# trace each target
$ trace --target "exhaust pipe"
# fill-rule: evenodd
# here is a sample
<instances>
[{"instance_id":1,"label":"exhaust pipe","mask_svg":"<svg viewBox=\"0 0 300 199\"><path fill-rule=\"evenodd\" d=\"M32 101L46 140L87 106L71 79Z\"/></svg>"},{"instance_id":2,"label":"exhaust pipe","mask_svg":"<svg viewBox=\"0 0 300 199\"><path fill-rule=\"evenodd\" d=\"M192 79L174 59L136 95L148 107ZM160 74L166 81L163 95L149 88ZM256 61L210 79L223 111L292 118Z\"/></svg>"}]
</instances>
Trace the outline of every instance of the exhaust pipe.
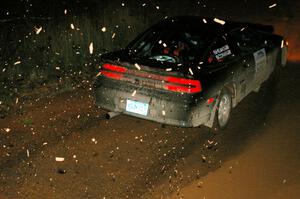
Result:
<instances>
[{"instance_id":1,"label":"exhaust pipe","mask_svg":"<svg viewBox=\"0 0 300 199\"><path fill-rule=\"evenodd\" d=\"M108 114L107 112L105 116L107 120L108 118L108 120L113 118L121 114L118 112L108 112Z\"/></svg>"}]
</instances>

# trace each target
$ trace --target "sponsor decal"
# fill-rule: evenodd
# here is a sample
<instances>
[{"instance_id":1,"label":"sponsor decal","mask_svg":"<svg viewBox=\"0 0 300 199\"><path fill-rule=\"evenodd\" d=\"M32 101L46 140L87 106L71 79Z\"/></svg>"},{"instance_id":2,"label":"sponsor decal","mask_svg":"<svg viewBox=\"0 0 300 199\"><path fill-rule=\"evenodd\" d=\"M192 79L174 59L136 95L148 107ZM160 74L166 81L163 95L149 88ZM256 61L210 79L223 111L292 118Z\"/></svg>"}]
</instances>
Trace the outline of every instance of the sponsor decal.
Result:
<instances>
[{"instance_id":1,"label":"sponsor decal","mask_svg":"<svg viewBox=\"0 0 300 199\"><path fill-rule=\"evenodd\" d=\"M226 45L222 47L217 49L213 50L213 52L217 60L223 59L225 57L232 54L230 50L228 45Z\"/></svg>"},{"instance_id":2,"label":"sponsor decal","mask_svg":"<svg viewBox=\"0 0 300 199\"><path fill-rule=\"evenodd\" d=\"M229 50L229 46L227 45L223 46L223 47L213 50L213 53L216 55L223 52L227 50Z\"/></svg>"},{"instance_id":3,"label":"sponsor decal","mask_svg":"<svg viewBox=\"0 0 300 199\"><path fill-rule=\"evenodd\" d=\"M266 52L264 48L260 50L255 52L253 55L254 55L255 63L255 70L256 72L260 72L263 68L264 67L265 67L267 63L266 62Z\"/></svg>"},{"instance_id":4,"label":"sponsor decal","mask_svg":"<svg viewBox=\"0 0 300 199\"><path fill-rule=\"evenodd\" d=\"M216 56L217 59L220 60L218 59L223 59L225 57L229 55L231 55L231 51L229 50L226 51L217 55Z\"/></svg>"}]
</instances>

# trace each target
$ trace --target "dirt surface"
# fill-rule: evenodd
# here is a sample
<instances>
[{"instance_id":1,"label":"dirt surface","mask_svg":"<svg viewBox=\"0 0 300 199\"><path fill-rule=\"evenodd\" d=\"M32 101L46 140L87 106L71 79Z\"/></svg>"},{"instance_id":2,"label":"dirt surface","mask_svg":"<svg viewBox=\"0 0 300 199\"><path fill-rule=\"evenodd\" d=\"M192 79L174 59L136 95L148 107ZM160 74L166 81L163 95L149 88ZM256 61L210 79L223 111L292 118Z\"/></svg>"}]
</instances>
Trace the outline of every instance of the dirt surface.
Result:
<instances>
[{"instance_id":1,"label":"dirt surface","mask_svg":"<svg viewBox=\"0 0 300 199\"><path fill-rule=\"evenodd\" d=\"M123 115L106 121L104 117L105 112L95 107L91 91L79 89L53 97L19 102L10 115L0 121L0 199L31 198L169 198L247 198L295 198L299 195L300 173L300 140L299 91L297 87L300 82L300 64L290 64L282 71L281 80L277 86L266 84L259 93L254 93L249 96L233 111L231 121L227 129L221 132L215 133L204 127L196 128L181 128L163 125Z\"/></svg>"}]
</instances>

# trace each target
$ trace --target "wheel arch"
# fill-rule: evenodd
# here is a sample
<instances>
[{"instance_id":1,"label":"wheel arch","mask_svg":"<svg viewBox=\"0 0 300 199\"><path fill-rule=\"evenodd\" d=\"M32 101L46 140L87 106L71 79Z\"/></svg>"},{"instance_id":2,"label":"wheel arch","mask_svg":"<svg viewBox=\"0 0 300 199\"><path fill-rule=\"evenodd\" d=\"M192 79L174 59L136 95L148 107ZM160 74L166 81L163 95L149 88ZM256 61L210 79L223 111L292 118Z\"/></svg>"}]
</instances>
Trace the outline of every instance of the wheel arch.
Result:
<instances>
[{"instance_id":1,"label":"wheel arch","mask_svg":"<svg viewBox=\"0 0 300 199\"><path fill-rule=\"evenodd\" d=\"M211 110L211 113L210 118L204 125L210 128L214 127L213 126L216 114L216 112L217 104L219 103L219 99L223 89L225 89L229 91L231 95L232 104L232 108L236 106L237 104L237 92L236 83L232 82L227 82L219 91L219 93L214 106Z\"/></svg>"},{"instance_id":2,"label":"wheel arch","mask_svg":"<svg viewBox=\"0 0 300 199\"><path fill-rule=\"evenodd\" d=\"M225 85L223 88L224 90L224 88L228 90L231 94L232 96L231 95L232 99L232 107L235 107L237 104L237 87L235 82L230 82L226 84Z\"/></svg>"}]
</instances>

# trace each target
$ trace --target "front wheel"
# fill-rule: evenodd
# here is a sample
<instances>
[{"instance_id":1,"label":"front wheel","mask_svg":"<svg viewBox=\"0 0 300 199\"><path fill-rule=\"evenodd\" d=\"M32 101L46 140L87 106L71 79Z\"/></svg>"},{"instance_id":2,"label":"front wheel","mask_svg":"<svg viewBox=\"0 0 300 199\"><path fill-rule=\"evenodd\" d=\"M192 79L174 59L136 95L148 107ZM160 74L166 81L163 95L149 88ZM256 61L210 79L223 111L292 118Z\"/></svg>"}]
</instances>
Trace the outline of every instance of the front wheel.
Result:
<instances>
[{"instance_id":1,"label":"front wheel","mask_svg":"<svg viewBox=\"0 0 300 199\"><path fill-rule=\"evenodd\" d=\"M226 89L225 89L221 92L215 115L214 128L219 129L224 129L227 125L229 121L232 107L232 98L230 92Z\"/></svg>"}]
</instances>

